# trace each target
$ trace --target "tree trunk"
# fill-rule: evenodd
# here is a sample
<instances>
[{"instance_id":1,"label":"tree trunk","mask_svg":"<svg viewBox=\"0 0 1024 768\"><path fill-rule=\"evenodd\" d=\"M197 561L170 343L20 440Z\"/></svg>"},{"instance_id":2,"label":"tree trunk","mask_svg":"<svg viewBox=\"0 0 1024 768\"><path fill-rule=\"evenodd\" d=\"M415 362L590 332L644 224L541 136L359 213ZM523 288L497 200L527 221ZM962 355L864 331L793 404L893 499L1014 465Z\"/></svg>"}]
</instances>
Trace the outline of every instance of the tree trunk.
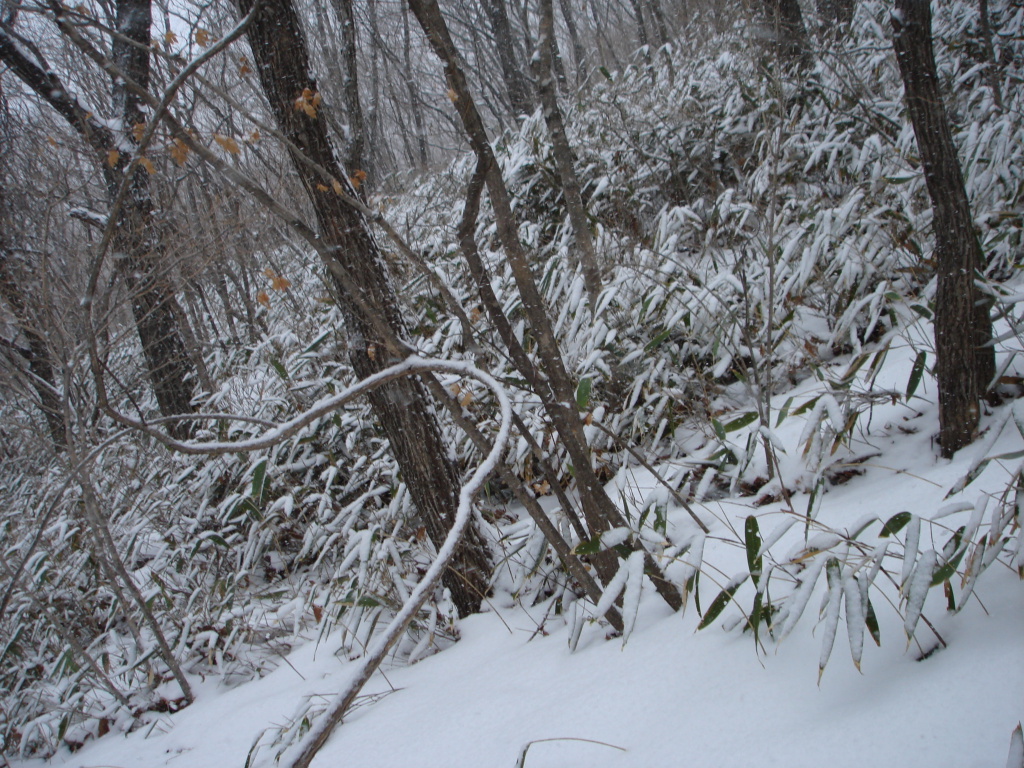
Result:
<instances>
[{"instance_id":1,"label":"tree trunk","mask_svg":"<svg viewBox=\"0 0 1024 768\"><path fill-rule=\"evenodd\" d=\"M826 29L834 29L835 26L842 24L849 24L852 20L855 6L854 5L855 0L818 0L817 7L821 22L826 25Z\"/></svg>"},{"instance_id":2,"label":"tree trunk","mask_svg":"<svg viewBox=\"0 0 1024 768\"><path fill-rule=\"evenodd\" d=\"M427 141L422 106L412 67L411 42L407 9L404 3L402 5L404 81L408 95L410 108L414 124L417 150L416 157L416 167L421 171L426 171L428 164Z\"/></svg>"},{"instance_id":3,"label":"tree trunk","mask_svg":"<svg viewBox=\"0 0 1024 768\"><path fill-rule=\"evenodd\" d=\"M636 22L639 46L645 50L644 57L649 59L649 38L646 29L642 5L639 0L630 0Z\"/></svg>"},{"instance_id":4,"label":"tree trunk","mask_svg":"<svg viewBox=\"0 0 1024 768\"><path fill-rule=\"evenodd\" d=\"M365 172L366 165L364 156L365 138L365 126L359 91L359 82L357 62L357 34L356 21L351 0L332 0L332 4L341 29L341 40L342 90L348 130L347 143L343 155L343 165L351 174L360 169Z\"/></svg>"},{"instance_id":5,"label":"tree trunk","mask_svg":"<svg viewBox=\"0 0 1024 768\"><path fill-rule=\"evenodd\" d=\"M592 457L582 429L582 420L574 405L575 388L565 368L543 299L531 272L529 261L518 237L518 228L510 197L464 73L460 66L458 53L436 0L408 0L436 55L443 63L448 84L455 97L453 102L484 177L496 219L498 234L522 300L523 309L535 338L544 379L534 367L500 312L492 316L516 365L541 399L574 467L575 477L588 527L592 536L627 523L608 495L592 467ZM668 582L648 555L645 563L657 591L675 611L682 607L682 599L676 587ZM594 565L602 581L607 584L617 570L616 553L606 550L594 557Z\"/></svg>"},{"instance_id":6,"label":"tree trunk","mask_svg":"<svg viewBox=\"0 0 1024 768\"><path fill-rule=\"evenodd\" d=\"M596 312L602 285L601 274L585 208L582 200L580 183L575 170L572 151L565 131L564 122L553 81L551 45L554 35L554 13L552 0L541 0L539 42L536 79L544 116L551 140L558 175L574 235L592 312Z\"/></svg>"},{"instance_id":7,"label":"tree trunk","mask_svg":"<svg viewBox=\"0 0 1024 768\"><path fill-rule=\"evenodd\" d=\"M194 371L177 328L174 293L166 277L167 258L154 227L148 175L144 168L120 148L134 145L134 127L146 121L137 101L122 85L114 84L114 99L123 131L118 135L82 106L45 62L31 59L9 28L0 25L0 58L33 92L59 113L92 149L113 206L125 175L129 178L128 192L119 208L111 246L120 272L132 296L132 309L152 385L162 414L170 416L191 412L191 386L188 381ZM120 0L117 7L117 24L123 39L115 39L112 50L116 65L144 88L149 81L150 0ZM171 429L176 435L186 434L188 427L183 421Z\"/></svg>"},{"instance_id":8,"label":"tree trunk","mask_svg":"<svg viewBox=\"0 0 1024 768\"><path fill-rule=\"evenodd\" d=\"M935 324L941 451L947 458L974 439L979 419L979 401L996 375L989 304L976 288L975 279L984 259L974 226L959 162L939 89L932 43L931 12L928 0L898 0L892 17L895 50L905 88L905 99L919 147L927 186L932 203L937 277Z\"/></svg>"},{"instance_id":9,"label":"tree trunk","mask_svg":"<svg viewBox=\"0 0 1024 768\"><path fill-rule=\"evenodd\" d=\"M57 450L62 450L66 442L66 436L61 394L58 387L49 349L43 333L31 317L24 297L12 274L9 263L9 257L4 240L4 232L0 228L0 297L5 301L10 312L26 340L27 348L16 347L16 339L9 345L9 349L23 359L28 367L30 383L38 398L38 405L45 419L51 441ZM0 190L0 201L2 201L2 190Z\"/></svg>"},{"instance_id":10,"label":"tree trunk","mask_svg":"<svg viewBox=\"0 0 1024 768\"><path fill-rule=\"evenodd\" d=\"M587 79L588 66L586 54L580 38L574 12L568 0L559 0L561 13L567 28L572 46L576 72L576 87L580 88L584 85Z\"/></svg>"},{"instance_id":11,"label":"tree trunk","mask_svg":"<svg viewBox=\"0 0 1024 768\"><path fill-rule=\"evenodd\" d=\"M516 117L531 113L534 109L529 85L522 71L516 49L505 0L483 0L482 4L487 15L494 38L499 61L511 106Z\"/></svg>"},{"instance_id":12,"label":"tree trunk","mask_svg":"<svg viewBox=\"0 0 1024 768\"><path fill-rule=\"evenodd\" d=\"M768 20L772 27L774 46L779 57L784 61L804 67L811 65L810 45L800 6L798 0L770 0L767 4Z\"/></svg>"},{"instance_id":13,"label":"tree trunk","mask_svg":"<svg viewBox=\"0 0 1024 768\"><path fill-rule=\"evenodd\" d=\"M1001 112L1004 108L1000 83L1000 75L999 68L996 58L992 39L993 35L991 27L988 0L979 0L979 29L982 39L982 44L987 66L987 75L995 104Z\"/></svg>"},{"instance_id":14,"label":"tree trunk","mask_svg":"<svg viewBox=\"0 0 1024 768\"><path fill-rule=\"evenodd\" d=\"M188 381L194 370L184 345L177 319L180 312L168 274L168 258L161 235L156 231L148 172L139 164L123 169L130 177L128 194L120 208L113 244L114 250L130 256L118 262L132 297L132 307L144 354L161 413L167 417L192 412L192 388ZM148 88L150 77L149 51L152 7L151 0L118 0L116 21L120 36L113 38L112 59L121 71L143 88ZM134 147L136 127L145 124L146 118L139 101L123 84L115 81L113 90L115 105L122 123L123 141ZM176 435L186 435L189 426L182 422L169 428Z\"/></svg>"},{"instance_id":15,"label":"tree trunk","mask_svg":"<svg viewBox=\"0 0 1024 768\"><path fill-rule=\"evenodd\" d=\"M659 0L644 0L647 9L650 13L649 18L653 16L655 29L657 29L660 46L666 46L670 41L670 37L667 22Z\"/></svg>"},{"instance_id":16,"label":"tree trunk","mask_svg":"<svg viewBox=\"0 0 1024 768\"><path fill-rule=\"evenodd\" d=\"M399 339L407 336L397 299L378 245L362 215L339 197L331 187L332 182L342 184L350 196L355 193L337 162L322 120L312 104L318 91L316 81L312 78L305 38L291 0L266 0L247 31L263 89L278 127L291 143L288 151L317 216L321 238L333 255L333 266L346 272L360 296L354 298L335 275L353 343L349 357L357 375L364 378L390 364L388 345L375 326L382 320ZM439 547L453 524L459 489L459 479L430 403L418 379L402 378L374 391L369 397L375 414L389 440L407 486L431 540ZM488 588L489 560L480 535L470 535L460 544L453 564L443 579L460 614L464 616L477 610ZM326 180L310 169L310 160L335 177ZM237 0L242 13L249 14L254 0ZM311 109L296 109L299 99Z\"/></svg>"}]
</instances>

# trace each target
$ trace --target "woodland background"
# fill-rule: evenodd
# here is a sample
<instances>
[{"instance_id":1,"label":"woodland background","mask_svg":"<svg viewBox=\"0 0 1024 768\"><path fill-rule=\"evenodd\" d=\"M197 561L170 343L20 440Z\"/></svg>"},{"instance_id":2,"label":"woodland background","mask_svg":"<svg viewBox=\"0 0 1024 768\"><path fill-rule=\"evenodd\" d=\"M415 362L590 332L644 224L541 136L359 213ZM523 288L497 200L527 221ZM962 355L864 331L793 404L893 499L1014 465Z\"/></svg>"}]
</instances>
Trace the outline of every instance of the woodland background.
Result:
<instances>
[{"instance_id":1,"label":"woodland background","mask_svg":"<svg viewBox=\"0 0 1024 768\"><path fill-rule=\"evenodd\" d=\"M338 639L359 670L331 702L310 699L267 737L268 753L306 766L381 662L411 664L458 639L460 618L505 603L539 607L565 623L571 648L590 627L627 641L647 601L753 637L755 654L786 638L818 594L822 674L842 622L858 670L867 637L880 643L878 612L892 613L920 658L947 644L926 611L959 613L989 569L1024 574L1020 527L1022 388L1020 313L1024 218L1024 7L1010 0L708 3L691 0L545 0L175 3L140 0L4 3L0 4L0 385L0 746L12 758L63 754L109 732L133 732L191 704L197 680L239 685L275 669L300 636ZM829 494L886 463L910 442L930 466L972 453L933 510L869 509L859 521L828 517Z\"/></svg>"}]
</instances>

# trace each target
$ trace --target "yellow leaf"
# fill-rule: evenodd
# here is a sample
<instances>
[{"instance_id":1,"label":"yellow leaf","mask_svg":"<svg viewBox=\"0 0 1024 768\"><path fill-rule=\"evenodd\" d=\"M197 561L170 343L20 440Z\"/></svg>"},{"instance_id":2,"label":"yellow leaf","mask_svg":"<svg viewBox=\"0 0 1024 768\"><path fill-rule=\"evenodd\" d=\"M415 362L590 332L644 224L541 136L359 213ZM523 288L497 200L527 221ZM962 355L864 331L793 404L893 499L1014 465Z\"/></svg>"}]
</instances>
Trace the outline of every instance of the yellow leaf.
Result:
<instances>
[{"instance_id":1,"label":"yellow leaf","mask_svg":"<svg viewBox=\"0 0 1024 768\"><path fill-rule=\"evenodd\" d=\"M282 276L273 276L271 286L273 290L278 291L286 290L288 288L292 285L291 281Z\"/></svg>"},{"instance_id":2,"label":"yellow leaf","mask_svg":"<svg viewBox=\"0 0 1024 768\"><path fill-rule=\"evenodd\" d=\"M134 139L137 143L141 141L147 125L143 122L135 124L132 129L132 134Z\"/></svg>"},{"instance_id":3,"label":"yellow leaf","mask_svg":"<svg viewBox=\"0 0 1024 768\"><path fill-rule=\"evenodd\" d=\"M315 119L317 115L317 111L321 100L320 94L307 87L301 93L296 99L294 103L294 107L295 111L303 111L310 119Z\"/></svg>"},{"instance_id":4,"label":"yellow leaf","mask_svg":"<svg viewBox=\"0 0 1024 768\"><path fill-rule=\"evenodd\" d=\"M187 145L181 139L174 139L170 148L169 153L173 161L180 167L186 164L190 151Z\"/></svg>"},{"instance_id":5,"label":"yellow leaf","mask_svg":"<svg viewBox=\"0 0 1024 768\"><path fill-rule=\"evenodd\" d=\"M332 179L332 186L336 194L341 195L344 193L344 189L339 181L335 179Z\"/></svg>"},{"instance_id":6,"label":"yellow leaf","mask_svg":"<svg viewBox=\"0 0 1024 768\"><path fill-rule=\"evenodd\" d=\"M266 292L261 290L257 293L256 298L257 302L264 306L270 307L270 300L269 296Z\"/></svg>"},{"instance_id":7,"label":"yellow leaf","mask_svg":"<svg viewBox=\"0 0 1024 768\"><path fill-rule=\"evenodd\" d=\"M466 390L458 402L463 407L467 407L471 403L473 399L473 395L470 390Z\"/></svg>"},{"instance_id":8,"label":"yellow leaf","mask_svg":"<svg viewBox=\"0 0 1024 768\"><path fill-rule=\"evenodd\" d=\"M232 137L217 133L214 133L213 137L215 142L228 152L235 155L240 154L240 149L236 141Z\"/></svg>"},{"instance_id":9,"label":"yellow leaf","mask_svg":"<svg viewBox=\"0 0 1024 768\"><path fill-rule=\"evenodd\" d=\"M244 76L248 74L252 71L247 58L248 57L242 56L239 59L239 75Z\"/></svg>"},{"instance_id":10,"label":"yellow leaf","mask_svg":"<svg viewBox=\"0 0 1024 768\"><path fill-rule=\"evenodd\" d=\"M118 164L120 157L120 153L117 149L112 149L107 152L107 163L109 167L113 168Z\"/></svg>"},{"instance_id":11,"label":"yellow leaf","mask_svg":"<svg viewBox=\"0 0 1024 768\"><path fill-rule=\"evenodd\" d=\"M322 192L326 192L331 191L329 187L321 183L317 183L316 188L317 190Z\"/></svg>"},{"instance_id":12,"label":"yellow leaf","mask_svg":"<svg viewBox=\"0 0 1024 768\"><path fill-rule=\"evenodd\" d=\"M261 133L257 130L253 130L247 140L250 143L257 143L261 138Z\"/></svg>"},{"instance_id":13,"label":"yellow leaf","mask_svg":"<svg viewBox=\"0 0 1024 768\"><path fill-rule=\"evenodd\" d=\"M481 317L483 313L482 308L478 305L471 310L469 316L471 323L476 323Z\"/></svg>"},{"instance_id":14,"label":"yellow leaf","mask_svg":"<svg viewBox=\"0 0 1024 768\"><path fill-rule=\"evenodd\" d=\"M447 92L447 96L454 104L458 99L458 95L453 89L449 88Z\"/></svg>"},{"instance_id":15,"label":"yellow leaf","mask_svg":"<svg viewBox=\"0 0 1024 768\"><path fill-rule=\"evenodd\" d=\"M366 172L362 170L356 170L350 178L350 182L351 182L354 188L358 189L367 176Z\"/></svg>"},{"instance_id":16,"label":"yellow leaf","mask_svg":"<svg viewBox=\"0 0 1024 768\"><path fill-rule=\"evenodd\" d=\"M178 38L176 34L172 31L165 32L164 39L165 46L170 46L175 44L178 42Z\"/></svg>"},{"instance_id":17,"label":"yellow leaf","mask_svg":"<svg viewBox=\"0 0 1024 768\"><path fill-rule=\"evenodd\" d=\"M375 361L377 357L377 348L375 344L369 344L367 348L367 355L371 360Z\"/></svg>"},{"instance_id":18,"label":"yellow leaf","mask_svg":"<svg viewBox=\"0 0 1024 768\"><path fill-rule=\"evenodd\" d=\"M273 279L276 275L275 271L272 268L268 267L263 270L263 274L267 277Z\"/></svg>"},{"instance_id":19,"label":"yellow leaf","mask_svg":"<svg viewBox=\"0 0 1024 768\"><path fill-rule=\"evenodd\" d=\"M195 32L194 37L196 43L201 47L207 47L211 41L211 35L209 31L199 27Z\"/></svg>"},{"instance_id":20,"label":"yellow leaf","mask_svg":"<svg viewBox=\"0 0 1024 768\"><path fill-rule=\"evenodd\" d=\"M47 136L47 141L51 146L55 147L59 146L58 145L57 141L51 136Z\"/></svg>"},{"instance_id":21,"label":"yellow leaf","mask_svg":"<svg viewBox=\"0 0 1024 768\"><path fill-rule=\"evenodd\" d=\"M137 161L150 175L155 175L156 170L152 162L148 158L144 157L139 157Z\"/></svg>"}]
</instances>

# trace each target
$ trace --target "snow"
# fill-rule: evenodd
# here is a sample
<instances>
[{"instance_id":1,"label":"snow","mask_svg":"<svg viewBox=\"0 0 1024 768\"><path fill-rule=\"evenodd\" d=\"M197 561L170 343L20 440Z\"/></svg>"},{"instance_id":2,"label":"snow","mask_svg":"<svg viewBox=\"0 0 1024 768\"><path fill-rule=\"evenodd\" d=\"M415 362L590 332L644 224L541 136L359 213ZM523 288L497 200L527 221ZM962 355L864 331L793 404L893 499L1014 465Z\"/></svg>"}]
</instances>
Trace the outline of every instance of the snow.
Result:
<instances>
[{"instance_id":1,"label":"snow","mask_svg":"<svg viewBox=\"0 0 1024 768\"><path fill-rule=\"evenodd\" d=\"M693 767L898 765L902 768L980 768L1005 763L1016 723L1024 716L1024 591L1015 572L998 565L982 575L973 597L957 616L945 613L940 591L926 588L938 547L924 521L941 518L944 525L977 527L985 505L966 502L999 491L1007 475L993 462L958 500L942 498L978 461L976 444L949 461L937 458L926 430L896 437L865 473L824 494L819 519L851 526L869 512L882 522L899 509L913 512L911 523L899 535L927 551L908 574L911 603L905 619L875 597L882 642L879 648L845 625L850 616L861 626L858 593L876 578L879 546L856 582L839 578L818 579L830 552L810 557L778 642L756 647L751 634L719 626L695 633L699 618L692 606L680 617L655 599L639 599L639 557L624 562L616 583L637 618L627 644L608 636L608 627L584 620L576 651L571 651L574 620L550 614L550 603L523 607L501 592L490 601L488 612L459 622L460 642L411 666L386 668L372 678L363 693L368 695L335 732L311 765L434 766L513 766L529 745L523 765L601 768L687 764ZM264 729L282 726L309 699L331 698L363 662L346 660L337 636L318 637L314 626L283 663L265 677L231 688L213 679L196 681L197 703L133 733L94 739L76 753L60 752L46 766L240 766ZM694 544L705 563L727 570L745 563L743 552L734 548L731 563L724 561L723 524L741 530L750 508L739 500L721 500L703 508L717 517L713 535ZM770 526L771 508L760 518L768 533L760 552L781 551L802 539L802 528L788 518ZM815 617L803 608L828 590L833 593L824 624L814 632ZM921 621L908 648L903 625L916 623L919 609L946 642L943 648ZM653 477L638 469L628 474L640 496L655 492ZM1005 429L988 448L1000 453L1022 441L1016 430ZM683 509L670 510L670 537L693 527ZM795 418L780 427L780 440L792 440L803 426ZM272 749L261 747L252 765L273 766ZM705 573L702 600L706 608L715 593ZM828 660L827 673L817 685L818 660ZM891 414L880 413L876 429L882 433ZM986 422L995 427L1007 417L997 411ZM39 761L14 762L15 768L44 765ZM845 597L846 611L840 615L838 597ZM933 405L919 418L934 419ZM807 548L829 543L812 539Z\"/></svg>"}]
</instances>

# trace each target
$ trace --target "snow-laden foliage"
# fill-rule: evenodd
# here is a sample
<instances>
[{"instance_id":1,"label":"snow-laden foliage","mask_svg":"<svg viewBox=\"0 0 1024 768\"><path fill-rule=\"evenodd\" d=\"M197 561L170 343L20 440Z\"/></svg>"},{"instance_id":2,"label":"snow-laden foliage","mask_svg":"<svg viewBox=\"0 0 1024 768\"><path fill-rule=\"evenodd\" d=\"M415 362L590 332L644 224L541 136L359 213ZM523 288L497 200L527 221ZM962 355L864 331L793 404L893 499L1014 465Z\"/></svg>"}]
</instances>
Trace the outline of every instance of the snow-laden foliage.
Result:
<instances>
[{"instance_id":1,"label":"snow-laden foliage","mask_svg":"<svg viewBox=\"0 0 1024 768\"><path fill-rule=\"evenodd\" d=\"M1024 570L1020 530L1020 455L997 448L1024 428L1019 404L993 410L973 468L931 518L878 509L856 522L829 518L827 492L864 472L893 434L930 433L919 421L933 397L931 214L912 129L906 119L884 3L864 2L848 34L824 40L812 70L798 78L777 66L737 28L715 35L695 26L669 49L622 72L602 71L564 106L605 282L598 307L589 307L543 117L538 113L496 143L527 247L576 391L598 474L608 482L630 525L584 541L557 508L529 441L514 436L508 456L582 557L639 538L710 626L743 627L762 645L793 632L818 596L824 671L844 618L851 659L861 665L866 634L878 641L876 612L895 606L924 656L936 640L921 640L926 598L941 586L950 611L967 602L984 570L1000 562ZM3 750L43 755L109 731L160 725L156 715L185 704L173 670L235 684L273 667L296 639L337 633L339 652L358 656L407 598L434 555L367 407L349 405L265 453L201 458L177 456L98 417L82 419L76 454L53 459L25 450L0 468L3 611L0 617L0 736ZM1024 250L1024 11L1008 2L991 2L1003 105L997 108L980 50L975 6L942 3L936 21L936 54L1000 322L1000 373L1008 396L1020 388L1019 269ZM294 415L350 381L342 319L296 254L274 254L292 284L279 283L257 310L265 333L253 343L211 347L206 362L218 387L202 405L207 412L243 414L257 421L205 421L197 439L241 439ZM462 160L385 203L385 212L464 308L478 338L464 339L461 322L423 274L395 257L414 342L425 356L471 360L501 379L561 483L572 493L573 470L534 394L509 362L465 268L456 233L472 163ZM477 524L490 538L496 562L494 600L533 600L571 625L572 643L620 597L627 639L646 589L642 556L628 555L597 606L583 598L532 521L510 504L507 490L495 478L481 500ZM496 293L528 353L534 346L486 203L475 232ZM398 648L397 659L412 662L458 635L452 607L440 591ZM294 720L269 735L285 747L308 730L321 705L302 701ZM451 379L452 391L479 420L493 417L493 399ZM991 465L1006 467L1005 491L994 498L973 494L971 482ZM465 469L478 454L452 424L445 436ZM135 349L125 348L108 365L127 382ZM10 405L3 415L10 432L29 422ZM123 410L153 405L124 397Z\"/></svg>"}]
</instances>

